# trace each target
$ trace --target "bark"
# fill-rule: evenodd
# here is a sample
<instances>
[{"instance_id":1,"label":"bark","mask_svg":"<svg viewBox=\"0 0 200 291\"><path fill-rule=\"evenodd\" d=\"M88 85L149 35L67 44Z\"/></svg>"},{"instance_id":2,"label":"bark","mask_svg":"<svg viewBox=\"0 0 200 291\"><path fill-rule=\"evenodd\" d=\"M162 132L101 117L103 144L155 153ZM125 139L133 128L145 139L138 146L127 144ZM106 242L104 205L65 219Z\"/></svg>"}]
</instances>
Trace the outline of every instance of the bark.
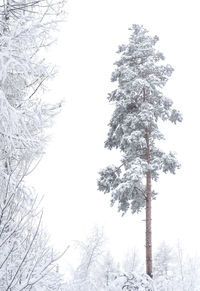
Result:
<instances>
[{"instance_id":1,"label":"bark","mask_svg":"<svg viewBox=\"0 0 200 291\"><path fill-rule=\"evenodd\" d=\"M152 268L152 236L151 217L151 202L152 198L151 189L151 173L150 169L148 169L146 175L146 272L151 278L153 277ZM150 155L149 136L149 131L150 130L146 129L146 155L147 163L150 164Z\"/></svg>"}]
</instances>

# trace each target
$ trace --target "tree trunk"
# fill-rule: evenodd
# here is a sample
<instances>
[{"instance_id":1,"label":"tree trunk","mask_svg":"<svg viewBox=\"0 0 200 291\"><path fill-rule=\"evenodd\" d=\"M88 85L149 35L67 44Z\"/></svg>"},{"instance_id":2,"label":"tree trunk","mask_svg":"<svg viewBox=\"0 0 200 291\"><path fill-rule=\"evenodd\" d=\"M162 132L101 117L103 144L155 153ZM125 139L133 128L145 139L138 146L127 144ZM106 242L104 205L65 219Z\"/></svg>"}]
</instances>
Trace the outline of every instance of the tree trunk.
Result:
<instances>
[{"instance_id":1,"label":"tree trunk","mask_svg":"<svg viewBox=\"0 0 200 291\"><path fill-rule=\"evenodd\" d=\"M148 169L146 175L146 272L151 278L153 277L152 266L152 240L151 221L151 202L152 198L151 191L151 173L150 169ZM149 137L149 131L147 128L146 133L146 155L147 163L150 164L150 156Z\"/></svg>"}]
</instances>

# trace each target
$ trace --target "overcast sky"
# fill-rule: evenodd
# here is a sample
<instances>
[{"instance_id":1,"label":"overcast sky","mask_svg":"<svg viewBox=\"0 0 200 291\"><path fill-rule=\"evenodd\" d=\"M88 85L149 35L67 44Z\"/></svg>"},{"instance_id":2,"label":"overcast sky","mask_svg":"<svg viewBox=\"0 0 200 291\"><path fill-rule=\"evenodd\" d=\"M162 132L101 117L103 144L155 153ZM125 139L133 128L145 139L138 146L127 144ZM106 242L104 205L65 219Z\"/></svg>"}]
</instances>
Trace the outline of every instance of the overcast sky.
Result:
<instances>
[{"instance_id":1,"label":"overcast sky","mask_svg":"<svg viewBox=\"0 0 200 291\"><path fill-rule=\"evenodd\" d=\"M142 24L149 30L152 35L157 34L160 40L157 46L165 55L167 63L171 64L175 70L165 89L165 94L173 100L176 108L182 112L184 120L182 124L177 126L164 124L163 129L166 139L162 147L175 151L182 166L175 176L162 174L155 188L159 191L157 200L153 202L153 243L155 248L163 239L170 243L174 243L179 239L182 245L192 252L196 252L200 243L199 226L200 219L199 158L200 141L199 136L199 118L200 92L199 88L200 66L199 54L200 50L199 33L200 22L198 5L200 1L122 0L69 0L66 7L68 12L67 21L63 26L57 46L54 50L52 61L60 67L58 75L51 85L53 90L49 94L53 100L65 99L65 105L52 130L52 138L43 160L29 181L39 193L45 195L45 221L51 234L52 240L57 247L61 248L72 240L77 239L82 239L94 224L103 226L114 255L123 256L127 249L135 246L144 252L144 214L134 215L128 214L122 218L115 208L110 208L109 195L105 196L97 190L96 182L98 170L110 164L115 163L119 155L103 148L108 129L107 125L111 116L113 108L106 99L107 95L115 85L110 83L110 76L114 68L113 64L118 57L116 53L118 45L128 42L129 33L128 29L133 23Z\"/></svg>"}]
</instances>

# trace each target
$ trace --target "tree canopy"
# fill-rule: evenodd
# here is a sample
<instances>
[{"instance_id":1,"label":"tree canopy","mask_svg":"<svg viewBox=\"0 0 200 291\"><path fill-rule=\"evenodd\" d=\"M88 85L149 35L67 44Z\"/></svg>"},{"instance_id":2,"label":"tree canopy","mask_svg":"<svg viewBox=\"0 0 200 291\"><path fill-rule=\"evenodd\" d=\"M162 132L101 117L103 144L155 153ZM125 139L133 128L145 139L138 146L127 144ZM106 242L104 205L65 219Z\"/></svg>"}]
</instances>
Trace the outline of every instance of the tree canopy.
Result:
<instances>
[{"instance_id":1,"label":"tree canopy","mask_svg":"<svg viewBox=\"0 0 200 291\"><path fill-rule=\"evenodd\" d=\"M111 150L115 148L120 150L122 154L121 165L111 165L100 171L100 176L98 182L98 188L105 193L111 193L111 202L112 206L118 200L119 210L125 213L130 207L133 213L140 211L145 206L146 194L145 174L150 171L152 180L157 181L160 171L175 173L176 168L180 166L172 152L166 153L158 147L156 141L165 138L159 129L159 120L165 121L168 120L173 123L182 122L182 117L179 111L173 108L173 104L172 100L165 96L161 90L165 85L174 70L170 65L163 65L164 58L163 54L156 50L155 46L158 40L157 36L150 36L145 28L139 25L134 25L130 28L131 34L128 44L119 46L118 52L120 59L115 63L116 68L112 75L111 82L117 82L118 87L108 95L108 101L115 103L115 108L111 119L109 123L109 131L107 140L105 142L105 147ZM147 145L149 148L149 157L147 157ZM152 190L152 198L157 194ZM148 146L147 143L147 134L148 136Z\"/></svg>"}]
</instances>

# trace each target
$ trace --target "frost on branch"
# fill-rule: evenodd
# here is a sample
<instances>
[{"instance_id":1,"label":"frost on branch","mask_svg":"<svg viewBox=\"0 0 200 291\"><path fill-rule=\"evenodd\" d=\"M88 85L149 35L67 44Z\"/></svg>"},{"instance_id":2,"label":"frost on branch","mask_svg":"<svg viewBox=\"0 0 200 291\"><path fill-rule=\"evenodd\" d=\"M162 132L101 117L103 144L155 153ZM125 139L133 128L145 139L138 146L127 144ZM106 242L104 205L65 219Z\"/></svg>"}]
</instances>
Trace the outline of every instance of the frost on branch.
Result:
<instances>
[{"instance_id":1,"label":"frost on branch","mask_svg":"<svg viewBox=\"0 0 200 291\"><path fill-rule=\"evenodd\" d=\"M129 206L134 214L134 212L139 212L145 204L145 187L142 182L143 177L147 169L147 164L139 158L135 160L135 164L127 165L127 170L122 172L120 167L110 166L99 172L100 176L98 183L98 189L106 193L112 192L111 205L113 205L117 200L118 202L119 211L121 211L124 213L128 210ZM153 197L155 197L156 193L153 193Z\"/></svg>"},{"instance_id":2,"label":"frost on branch","mask_svg":"<svg viewBox=\"0 0 200 291\"><path fill-rule=\"evenodd\" d=\"M1 166L0 171L0 183L1 187L0 206L0 291L11 290L16 291L25 290L29 290L30 286L34 290L40 290L40 288L53 288L50 290L55 290L61 285L62 281L60 274L56 272L56 262L58 257L49 245L47 235L41 230L41 212L38 207L39 203L34 192L23 183L14 172L10 175L6 175Z\"/></svg>"},{"instance_id":3,"label":"frost on branch","mask_svg":"<svg viewBox=\"0 0 200 291\"><path fill-rule=\"evenodd\" d=\"M47 138L46 129L52 125L52 118L59 112L60 104L53 104L42 101L41 97L45 88L44 83L55 75L53 67L46 63L42 53L52 42L54 38L53 33L60 19L63 1L29 0L6 0L0 7L0 97L0 205L0 290L4 291L41 290L59 290L62 279L56 268L56 261L58 257L48 244L48 240L41 228L41 212L38 207L37 198L33 190L26 186L24 179L33 169L44 152Z\"/></svg>"},{"instance_id":4,"label":"frost on branch","mask_svg":"<svg viewBox=\"0 0 200 291\"><path fill-rule=\"evenodd\" d=\"M117 88L112 91L108 96L108 100L115 103L115 109L109 123L109 130L107 139L104 146L109 149L119 149L122 154L121 166L119 171L117 166L108 167L101 171L98 183L99 190L105 193L111 193L111 204L118 200L120 210L125 213L130 207L133 213L139 211L145 205L146 193L146 176L147 171L156 182L161 172L170 172L174 174L176 170L180 165L177 161L174 153L166 153L159 149L157 141L164 139L164 135L160 131L158 121L169 121L173 123L182 122L182 117L179 111L173 108L173 104L172 100L165 96L161 90L165 85L174 70L170 65L163 64L164 58L163 54L156 50L155 46L158 40L157 36L151 37L143 26L134 25L130 28L131 34L128 44L120 46L118 52L120 55L119 61L115 62L116 68L112 75L111 81L117 83ZM156 197L153 191L151 197Z\"/></svg>"},{"instance_id":5,"label":"frost on branch","mask_svg":"<svg viewBox=\"0 0 200 291\"><path fill-rule=\"evenodd\" d=\"M45 88L44 86L45 82L53 78L55 74L55 70L51 65L47 64L42 56L41 52L53 42L54 38L52 32L57 29L62 11L63 2L34 0L30 1L14 1L5 1L4 6L0 7L0 14L2 18L0 25L0 42L1 46L0 57L0 104L1 108L0 127L1 144L0 153L1 161L6 160L7 165L6 170L11 172L18 165L28 167L34 160L37 161L44 152L47 139L46 129L52 125L52 119L59 111L61 105L48 103L42 101L41 96Z\"/></svg>"},{"instance_id":6,"label":"frost on branch","mask_svg":"<svg viewBox=\"0 0 200 291\"><path fill-rule=\"evenodd\" d=\"M108 167L103 170L102 170L98 173L100 174L100 178L98 181L98 188L99 190L104 192L105 193L109 193L109 192L117 187L121 181L119 178L121 171L119 167L118 168L114 166L108 166Z\"/></svg>"}]
</instances>

